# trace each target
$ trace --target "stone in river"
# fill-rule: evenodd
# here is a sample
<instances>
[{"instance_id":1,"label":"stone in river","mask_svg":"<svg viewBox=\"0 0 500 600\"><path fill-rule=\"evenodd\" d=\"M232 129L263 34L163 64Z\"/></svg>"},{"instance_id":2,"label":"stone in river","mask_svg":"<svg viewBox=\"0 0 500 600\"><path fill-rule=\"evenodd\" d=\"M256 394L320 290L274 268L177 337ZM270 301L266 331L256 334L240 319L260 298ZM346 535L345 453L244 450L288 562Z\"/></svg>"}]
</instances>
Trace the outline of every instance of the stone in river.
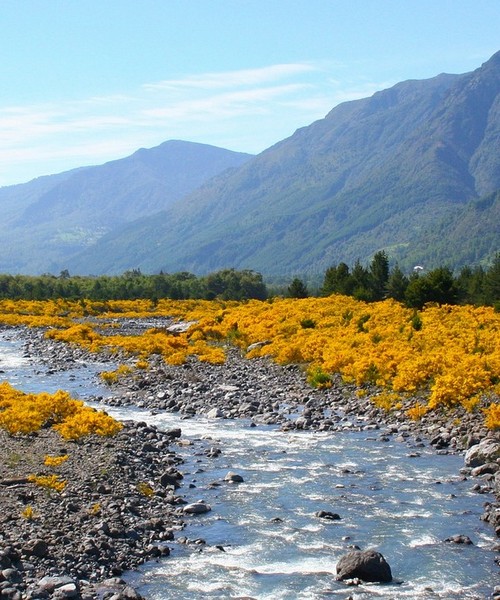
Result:
<instances>
[{"instance_id":1,"label":"stone in river","mask_svg":"<svg viewBox=\"0 0 500 600\"><path fill-rule=\"evenodd\" d=\"M449 542L457 544L472 545L473 543L471 539L468 536L461 534L457 535L453 535L443 541L448 542Z\"/></svg>"},{"instance_id":2,"label":"stone in river","mask_svg":"<svg viewBox=\"0 0 500 600\"><path fill-rule=\"evenodd\" d=\"M201 500L200 501L185 505L182 510L184 513L191 514L202 514L210 511L212 506Z\"/></svg>"},{"instance_id":3,"label":"stone in river","mask_svg":"<svg viewBox=\"0 0 500 600\"><path fill-rule=\"evenodd\" d=\"M466 466L474 468L474 467L478 467L487 463L494 463L500 456L500 443L495 440L490 438L483 439L479 444L471 446L465 455L465 462Z\"/></svg>"},{"instance_id":4,"label":"stone in river","mask_svg":"<svg viewBox=\"0 0 500 600\"><path fill-rule=\"evenodd\" d=\"M342 518L336 513L331 512L331 511L320 510L315 513L316 518L317 517L322 518L330 520L339 520Z\"/></svg>"},{"instance_id":5,"label":"stone in river","mask_svg":"<svg viewBox=\"0 0 500 600\"><path fill-rule=\"evenodd\" d=\"M224 481L232 483L240 483L244 481L243 477L240 475L236 473L232 472L228 472L224 478Z\"/></svg>"},{"instance_id":6,"label":"stone in river","mask_svg":"<svg viewBox=\"0 0 500 600\"><path fill-rule=\"evenodd\" d=\"M392 577L391 568L381 553L372 550L365 551L354 551L342 556L336 566L337 576L337 580L342 580L358 578L363 581L372 582L380 582L384 583L392 581Z\"/></svg>"}]
</instances>

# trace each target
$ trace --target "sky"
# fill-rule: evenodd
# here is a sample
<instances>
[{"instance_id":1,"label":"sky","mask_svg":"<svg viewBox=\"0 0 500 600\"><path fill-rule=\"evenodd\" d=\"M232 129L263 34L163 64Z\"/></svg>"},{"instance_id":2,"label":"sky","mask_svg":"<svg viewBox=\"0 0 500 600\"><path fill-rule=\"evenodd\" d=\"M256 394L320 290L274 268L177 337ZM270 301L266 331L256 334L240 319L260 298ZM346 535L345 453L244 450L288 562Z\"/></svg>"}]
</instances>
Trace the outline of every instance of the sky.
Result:
<instances>
[{"instance_id":1,"label":"sky","mask_svg":"<svg viewBox=\"0 0 500 600\"><path fill-rule=\"evenodd\" d=\"M40 176L125 157L142 147L149 148L171 139L203 143L243 152L258 153L322 117L341 102L363 98L403 80L429 78L443 72L462 73L474 70L500 49L500 0L0 0L0 186L22 183Z\"/></svg>"}]
</instances>

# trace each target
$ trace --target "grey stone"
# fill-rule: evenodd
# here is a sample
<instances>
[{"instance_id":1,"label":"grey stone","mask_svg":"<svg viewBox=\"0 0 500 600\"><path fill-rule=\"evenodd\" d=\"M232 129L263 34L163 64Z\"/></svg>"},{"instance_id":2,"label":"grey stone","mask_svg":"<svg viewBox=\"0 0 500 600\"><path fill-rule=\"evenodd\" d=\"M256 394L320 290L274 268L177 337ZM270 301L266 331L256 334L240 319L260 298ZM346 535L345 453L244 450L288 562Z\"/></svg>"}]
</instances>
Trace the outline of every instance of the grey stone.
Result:
<instances>
[{"instance_id":1,"label":"grey stone","mask_svg":"<svg viewBox=\"0 0 500 600\"><path fill-rule=\"evenodd\" d=\"M365 551L356 551L350 552L342 557L337 564L336 568L338 580L342 580L358 578L363 581L372 582L379 582L386 583L392 581L392 573L389 565L381 553L372 550Z\"/></svg>"},{"instance_id":2,"label":"grey stone","mask_svg":"<svg viewBox=\"0 0 500 600\"><path fill-rule=\"evenodd\" d=\"M185 505L182 509L183 512L187 514L202 514L211 511L211 506L203 501L201 499L200 501L193 503Z\"/></svg>"},{"instance_id":3,"label":"grey stone","mask_svg":"<svg viewBox=\"0 0 500 600\"><path fill-rule=\"evenodd\" d=\"M500 443L490 438L483 439L479 444L472 445L465 455L465 465L474 468L489 463L495 462L500 456Z\"/></svg>"},{"instance_id":4,"label":"grey stone","mask_svg":"<svg viewBox=\"0 0 500 600\"><path fill-rule=\"evenodd\" d=\"M232 472L228 472L224 478L224 481L232 483L240 483L244 481L243 477L240 475L236 473Z\"/></svg>"}]
</instances>

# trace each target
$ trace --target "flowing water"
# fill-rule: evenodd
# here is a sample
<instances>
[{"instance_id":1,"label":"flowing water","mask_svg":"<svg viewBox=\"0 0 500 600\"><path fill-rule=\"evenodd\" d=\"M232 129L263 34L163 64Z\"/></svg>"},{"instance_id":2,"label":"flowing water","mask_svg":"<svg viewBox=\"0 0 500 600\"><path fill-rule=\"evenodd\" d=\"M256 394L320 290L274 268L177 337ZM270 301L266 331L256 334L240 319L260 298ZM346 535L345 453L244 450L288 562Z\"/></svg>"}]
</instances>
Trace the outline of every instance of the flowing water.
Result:
<instances>
[{"instance_id":1,"label":"flowing water","mask_svg":"<svg viewBox=\"0 0 500 600\"><path fill-rule=\"evenodd\" d=\"M203 499L213 507L209 513L189 518L187 527L179 534L196 543L169 542L171 557L147 564L125 577L148 598L160 600L251 597L260 599L373 598L411 599L454 598L489 598L493 587L500 583L492 549L496 542L492 530L480 520L483 502L492 499L472 492L473 480L463 480L459 473L464 458L457 456L437 456L431 449L393 441L381 441L377 431L348 431L334 434L281 432L270 426L250 427L249 422L199 418L185 420L168 413L156 414L128 407L120 409L109 408L109 412L118 418L142 420L167 429L178 426L192 445L178 449L185 457L183 486L177 491L189 501ZM98 365L80 365L71 373L47 373L21 356L19 344L0 339L0 376L25 391L67 389L83 398L105 392L94 379ZM335 580L335 564L351 545L379 550L391 564L394 584L351 587ZM472 539L473 545L443 543L444 538L463 533ZM244 483L234 484L222 482L229 470L242 475ZM319 509L338 513L341 519L333 521L314 516ZM222 453L210 458L206 451L212 447L220 449Z\"/></svg>"}]
</instances>

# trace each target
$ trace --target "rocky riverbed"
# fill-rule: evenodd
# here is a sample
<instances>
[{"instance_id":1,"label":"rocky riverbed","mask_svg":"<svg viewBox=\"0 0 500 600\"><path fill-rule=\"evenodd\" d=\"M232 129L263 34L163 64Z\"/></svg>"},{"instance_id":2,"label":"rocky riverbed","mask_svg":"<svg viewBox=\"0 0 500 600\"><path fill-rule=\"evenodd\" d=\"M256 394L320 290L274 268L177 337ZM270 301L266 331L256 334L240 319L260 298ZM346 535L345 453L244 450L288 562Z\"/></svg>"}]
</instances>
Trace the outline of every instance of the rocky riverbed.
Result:
<instances>
[{"instance_id":1,"label":"rocky riverbed","mask_svg":"<svg viewBox=\"0 0 500 600\"><path fill-rule=\"evenodd\" d=\"M126 423L123 431L113 439L91 439L79 444L64 442L48 429L26 440L1 437L6 458L0 475L2 511L1 589L3 597L134 597L134 593L119 578L120 573L145 561L168 553L168 543L183 526L181 497L176 490L182 483L182 468L174 448L182 439L180 430L163 433L141 423ZM365 389L361 398L354 386L347 386L339 380L328 390L313 390L306 384L303 370L297 366L279 367L267 359L245 360L236 349L229 349L225 365L212 365L193 360L180 367L168 366L159 357L147 371L136 372L120 380L103 402L117 406L135 405L154 411L172 411L187 419L199 414L215 418L247 418L255 425L274 424L284 430L316 430L333 432L348 429L371 431L382 439L392 437L413 447L429 443L440 453L465 453L464 477L472 476L471 483L478 493L494 492L498 503L486 503L483 516L500 536L500 436L483 428L481 413L428 414L418 423L405 418L404 409L387 413L375 407L369 398L376 390ZM23 331L27 355L44 362L54 370L66 370L78 359L87 358L84 351L46 340L38 330ZM57 469L69 483L61 494L50 494L23 481L43 455L66 454L71 457ZM34 506L35 513L30 519L22 515L28 506Z\"/></svg>"}]
</instances>

